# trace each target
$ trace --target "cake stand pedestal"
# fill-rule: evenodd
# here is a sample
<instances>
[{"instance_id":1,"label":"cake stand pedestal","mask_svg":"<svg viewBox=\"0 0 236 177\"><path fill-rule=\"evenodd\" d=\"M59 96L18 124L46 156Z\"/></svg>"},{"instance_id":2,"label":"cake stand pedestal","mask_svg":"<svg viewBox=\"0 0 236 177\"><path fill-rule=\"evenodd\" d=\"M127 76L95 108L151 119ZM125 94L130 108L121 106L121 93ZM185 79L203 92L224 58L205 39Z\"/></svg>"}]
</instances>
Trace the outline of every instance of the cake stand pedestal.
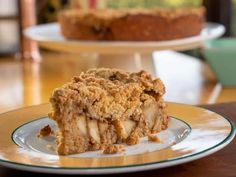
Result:
<instances>
[{"instance_id":1,"label":"cake stand pedestal","mask_svg":"<svg viewBox=\"0 0 236 177\"><path fill-rule=\"evenodd\" d=\"M132 72L136 72L142 70L147 70L153 75L155 75L155 69L152 54L149 53L145 54L137 53L133 53L135 54L99 54L98 57L98 61L97 66L100 67L117 68Z\"/></svg>"}]
</instances>

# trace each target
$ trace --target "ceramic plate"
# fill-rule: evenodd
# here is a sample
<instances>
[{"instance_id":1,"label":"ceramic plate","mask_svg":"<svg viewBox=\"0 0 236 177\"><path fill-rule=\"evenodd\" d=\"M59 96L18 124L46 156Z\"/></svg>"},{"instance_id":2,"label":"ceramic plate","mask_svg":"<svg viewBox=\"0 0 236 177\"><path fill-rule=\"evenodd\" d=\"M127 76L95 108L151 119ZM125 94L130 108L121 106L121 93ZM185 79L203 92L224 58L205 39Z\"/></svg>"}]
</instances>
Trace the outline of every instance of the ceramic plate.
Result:
<instances>
[{"instance_id":1,"label":"ceramic plate","mask_svg":"<svg viewBox=\"0 0 236 177\"><path fill-rule=\"evenodd\" d=\"M214 23L206 23L200 35L176 40L162 41L133 42L131 41L82 41L68 40L64 38L60 33L59 25L56 23L51 23L47 24L39 25L28 28L23 33L29 38L36 41L43 47L53 50L68 52L87 52L110 53L131 53L140 52L138 53L147 52L152 52L156 50L167 50L165 49L174 50L183 50L195 48L201 45L204 40L207 40L217 38L224 34L225 30L224 26L220 24Z\"/></svg>"},{"instance_id":2,"label":"ceramic plate","mask_svg":"<svg viewBox=\"0 0 236 177\"><path fill-rule=\"evenodd\" d=\"M235 132L233 125L229 120L215 113L202 108L172 103L168 103L168 113L171 117L168 129L156 135L162 140L158 143L148 142L147 138L142 138L140 144L132 146L125 146L125 151L118 154L110 155L106 155L99 151L93 151L80 154L65 156L58 156L55 152L55 139L53 136L44 138L40 138L37 136L39 129L48 124L56 131L57 127L55 123L46 116L50 109L50 105L48 104L24 108L6 113L0 115L0 165L12 168L37 172L65 174L105 174L142 171L161 168L181 164L198 159L213 153L223 148L233 139Z\"/></svg>"}]
</instances>

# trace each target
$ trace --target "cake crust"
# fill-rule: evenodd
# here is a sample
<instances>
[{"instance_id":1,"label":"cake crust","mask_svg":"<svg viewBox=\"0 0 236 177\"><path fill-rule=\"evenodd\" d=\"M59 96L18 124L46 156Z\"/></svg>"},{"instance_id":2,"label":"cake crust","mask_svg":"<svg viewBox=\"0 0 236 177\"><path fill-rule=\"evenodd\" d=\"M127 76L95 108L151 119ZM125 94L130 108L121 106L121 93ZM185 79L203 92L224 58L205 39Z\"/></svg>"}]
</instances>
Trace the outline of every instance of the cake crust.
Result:
<instances>
[{"instance_id":1,"label":"cake crust","mask_svg":"<svg viewBox=\"0 0 236 177\"><path fill-rule=\"evenodd\" d=\"M91 150L97 150L101 149L103 145L125 143L129 145L138 144L139 138L145 136L149 133L156 133L167 128L168 124L168 117L165 111L166 104L163 101L162 97L165 92L165 88L160 79L152 79L151 75L144 71L136 73L130 73L114 69L99 68L101 69L92 69L73 78L72 81L59 88L55 89L50 100L52 107L52 111L48 116L56 121L59 129L58 146L58 154L63 155L85 152Z\"/></svg>"}]
</instances>

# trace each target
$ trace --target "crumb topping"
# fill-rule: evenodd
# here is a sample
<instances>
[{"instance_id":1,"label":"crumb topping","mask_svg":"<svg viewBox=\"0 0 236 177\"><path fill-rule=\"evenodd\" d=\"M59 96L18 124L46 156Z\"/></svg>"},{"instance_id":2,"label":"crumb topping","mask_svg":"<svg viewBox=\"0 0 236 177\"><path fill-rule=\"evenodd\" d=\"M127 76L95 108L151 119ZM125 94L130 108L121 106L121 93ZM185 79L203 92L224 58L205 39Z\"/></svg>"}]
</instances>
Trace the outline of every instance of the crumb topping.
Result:
<instances>
[{"instance_id":1,"label":"crumb topping","mask_svg":"<svg viewBox=\"0 0 236 177\"><path fill-rule=\"evenodd\" d=\"M142 111L140 110L140 106L148 99L152 99L160 102L160 98L165 92L165 88L163 84L160 79L152 79L151 75L144 71L142 71L135 73L130 73L115 69L99 68L101 69L92 69L73 78L73 80L62 87L55 89L51 98L50 101L55 110L58 106L56 105L62 105L66 102L70 105L79 107L78 111L84 111L80 114L85 113L89 117L95 119L99 119L103 121L109 120L113 121L117 119L124 120L128 118L132 115L137 119ZM77 105L74 105L73 102L77 102ZM60 113L60 110L55 111Z\"/></svg>"}]
</instances>

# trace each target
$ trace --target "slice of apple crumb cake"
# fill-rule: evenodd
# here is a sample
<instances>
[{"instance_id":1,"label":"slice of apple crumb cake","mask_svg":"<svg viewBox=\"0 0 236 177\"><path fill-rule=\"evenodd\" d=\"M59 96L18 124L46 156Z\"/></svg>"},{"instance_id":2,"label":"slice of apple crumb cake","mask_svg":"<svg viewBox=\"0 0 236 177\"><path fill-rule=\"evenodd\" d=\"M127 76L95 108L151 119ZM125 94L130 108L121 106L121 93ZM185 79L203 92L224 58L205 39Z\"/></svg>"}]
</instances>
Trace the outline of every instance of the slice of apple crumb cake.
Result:
<instances>
[{"instance_id":1,"label":"slice of apple crumb cake","mask_svg":"<svg viewBox=\"0 0 236 177\"><path fill-rule=\"evenodd\" d=\"M52 107L52 112L48 114L50 118L56 121L59 131L57 138L58 145L57 149L58 155L65 155L86 152L84 151L99 150L110 145L125 143L129 145L133 145L139 143L140 138L166 129L168 125L168 117L165 111L166 105L163 100L162 97L165 92L165 88L160 79L152 79L151 75L144 71L135 73L131 73L116 69L99 68L89 70L73 78L72 81L54 90L50 100Z\"/></svg>"}]
</instances>

